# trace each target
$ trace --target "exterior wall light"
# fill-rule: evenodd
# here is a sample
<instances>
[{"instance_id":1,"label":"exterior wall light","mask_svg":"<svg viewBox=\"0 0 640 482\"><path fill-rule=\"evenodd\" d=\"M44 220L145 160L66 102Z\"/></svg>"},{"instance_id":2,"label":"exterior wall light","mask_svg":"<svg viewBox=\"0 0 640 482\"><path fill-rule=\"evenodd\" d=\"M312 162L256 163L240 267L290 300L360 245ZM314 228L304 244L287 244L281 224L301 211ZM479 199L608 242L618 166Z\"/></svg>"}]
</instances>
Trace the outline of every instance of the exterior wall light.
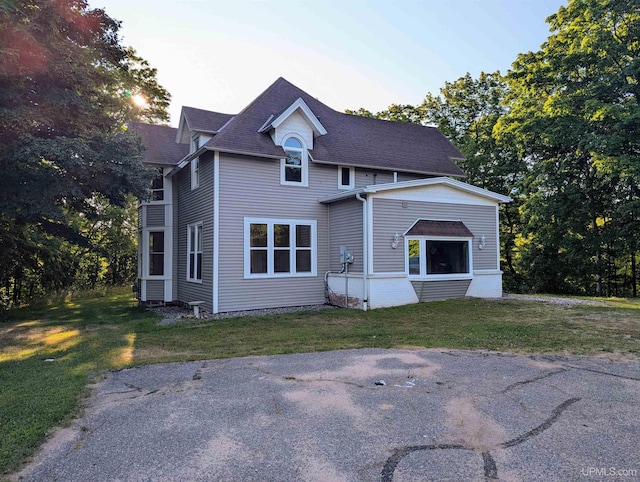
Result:
<instances>
[{"instance_id":1,"label":"exterior wall light","mask_svg":"<svg viewBox=\"0 0 640 482\"><path fill-rule=\"evenodd\" d=\"M484 235L482 235L479 240L478 248L481 250L483 250L485 246L486 242L486 236Z\"/></svg>"},{"instance_id":2,"label":"exterior wall light","mask_svg":"<svg viewBox=\"0 0 640 482\"><path fill-rule=\"evenodd\" d=\"M393 237L393 240L391 244L392 249L396 249L398 247L399 241L400 236L398 232L396 232Z\"/></svg>"}]
</instances>

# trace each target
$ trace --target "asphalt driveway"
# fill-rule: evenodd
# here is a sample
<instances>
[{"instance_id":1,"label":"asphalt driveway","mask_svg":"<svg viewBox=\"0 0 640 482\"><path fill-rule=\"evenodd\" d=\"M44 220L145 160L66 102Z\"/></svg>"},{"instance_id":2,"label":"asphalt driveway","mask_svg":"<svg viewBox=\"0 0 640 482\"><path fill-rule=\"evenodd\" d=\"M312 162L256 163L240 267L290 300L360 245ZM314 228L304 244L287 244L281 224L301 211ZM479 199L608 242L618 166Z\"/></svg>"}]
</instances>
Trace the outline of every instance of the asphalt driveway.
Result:
<instances>
[{"instance_id":1,"label":"asphalt driveway","mask_svg":"<svg viewBox=\"0 0 640 482\"><path fill-rule=\"evenodd\" d=\"M385 481L463 480L467 481L640 480L640 361L618 362L595 358L533 357L465 351L368 349L148 366L115 372L97 387L85 415L70 428L59 431L34 462L20 474L21 480L95 481L100 480L287 481Z\"/></svg>"}]
</instances>

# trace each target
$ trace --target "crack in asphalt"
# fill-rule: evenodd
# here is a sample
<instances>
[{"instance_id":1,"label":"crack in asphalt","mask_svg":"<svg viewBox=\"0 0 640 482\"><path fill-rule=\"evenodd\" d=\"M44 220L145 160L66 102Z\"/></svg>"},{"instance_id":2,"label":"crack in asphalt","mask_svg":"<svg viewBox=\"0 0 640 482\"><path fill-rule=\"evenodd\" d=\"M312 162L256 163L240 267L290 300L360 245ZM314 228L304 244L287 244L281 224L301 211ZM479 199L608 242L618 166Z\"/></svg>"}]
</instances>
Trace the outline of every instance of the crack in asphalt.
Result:
<instances>
[{"instance_id":1,"label":"crack in asphalt","mask_svg":"<svg viewBox=\"0 0 640 482\"><path fill-rule=\"evenodd\" d=\"M427 445L409 446L395 449L394 453L387 460L381 474L381 482L392 482L396 467L403 458L409 454L418 451L441 449L476 450L457 444L435 444L433 445ZM509 448L520 444L533 437L538 435L553 425L564 411L571 405L582 398L572 398L566 400L554 409L551 416L541 424L529 431L513 439L498 445L498 447L505 448ZM485 481L498 480L498 472L496 463L489 451L481 453L483 461Z\"/></svg>"},{"instance_id":2,"label":"crack in asphalt","mask_svg":"<svg viewBox=\"0 0 640 482\"><path fill-rule=\"evenodd\" d=\"M570 365L571 368L573 369L585 371L609 376L636 381L640 381L640 378L630 377L632 376L621 375L613 373L587 368Z\"/></svg>"},{"instance_id":3,"label":"crack in asphalt","mask_svg":"<svg viewBox=\"0 0 640 482\"><path fill-rule=\"evenodd\" d=\"M501 447L508 448L518 445L535 436L541 433L550 427L570 405L582 399L580 398L573 398L566 400L552 411L552 416L535 428L509 441L500 444Z\"/></svg>"},{"instance_id":4,"label":"crack in asphalt","mask_svg":"<svg viewBox=\"0 0 640 482\"><path fill-rule=\"evenodd\" d=\"M499 393L504 393L517 387L521 386L541 380L567 371L564 367L559 369L551 372L526 380L514 383L508 386Z\"/></svg>"}]
</instances>

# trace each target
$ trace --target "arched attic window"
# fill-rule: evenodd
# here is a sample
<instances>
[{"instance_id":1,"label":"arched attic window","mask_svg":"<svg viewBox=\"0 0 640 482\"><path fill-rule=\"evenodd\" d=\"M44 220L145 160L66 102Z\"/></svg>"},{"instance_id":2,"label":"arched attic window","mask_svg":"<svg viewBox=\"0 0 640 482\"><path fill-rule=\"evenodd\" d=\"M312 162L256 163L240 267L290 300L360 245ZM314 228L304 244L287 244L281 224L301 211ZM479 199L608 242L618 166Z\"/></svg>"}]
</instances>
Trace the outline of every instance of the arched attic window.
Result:
<instances>
[{"instance_id":1,"label":"arched attic window","mask_svg":"<svg viewBox=\"0 0 640 482\"><path fill-rule=\"evenodd\" d=\"M299 138L291 136L284 140L283 147L287 156L281 162L281 183L291 185L308 186L307 161L307 154L305 145Z\"/></svg>"}]
</instances>

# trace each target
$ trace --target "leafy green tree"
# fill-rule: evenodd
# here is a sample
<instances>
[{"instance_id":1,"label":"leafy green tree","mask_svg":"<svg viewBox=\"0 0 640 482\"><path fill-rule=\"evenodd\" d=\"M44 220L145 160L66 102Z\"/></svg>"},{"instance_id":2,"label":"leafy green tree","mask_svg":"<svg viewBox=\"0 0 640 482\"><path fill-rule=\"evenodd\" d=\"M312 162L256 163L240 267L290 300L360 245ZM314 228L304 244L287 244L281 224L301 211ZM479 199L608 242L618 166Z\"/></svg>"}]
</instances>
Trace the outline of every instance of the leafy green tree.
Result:
<instances>
[{"instance_id":1,"label":"leafy green tree","mask_svg":"<svg viewBox=\"0 0 640 482\"><path fill-rule=\"evenodd\" d=\"M90 9L84 0L5 0L0 3L0 185L0 243L5 248L0 258L0 286L7 290L13 285L15 294L28 266L45 289L53 271L75 274L76 259L64 266L55 265L59 254L68 253L73 260L73 248L62 247L66 242L84 248L91 244L69 220L79 213L95 217L97 206L90 201L99 195L115 206L126 206L128 193L140 196L145 193L152 174L142 165L140 139L124 127L127 121L138 119L150 122L162 122L168 119L167 108L170 96L156 81L156 72L131 49L121 46L118 34L120 24L100 9ZM147 102L143 110L133 101L140 98ZM57 288L68 284L68 278L53 283Z\"/></svg>"},{"instance_id":2,"label":"leafy green tree","mask_svg":"<svg viewBox=\"0 0 640 482\"><path fill-rule=\"evenodd\" d=\"M638 177L640 173L640 108L638 104L640 87L640 8L636 0L572 0L547 19L552 33L539 51L519 55L507 77L509 92L507 99L510 110L499 122L497 128L498 135L515 141L523 158L531 164L531 172L526 184L526 199L523 209L527 222L523 238L525 249L524 263L529 265L532 284L536 289L547 291L565 291L604 294L605 254L622 232L627 232L624 242L616 242L618 252L612 262L619 266L632 260L633 289L635 294L635 261L637 254L637 233L640 229L638 214Z\"/></svg>"}]
</instances>

